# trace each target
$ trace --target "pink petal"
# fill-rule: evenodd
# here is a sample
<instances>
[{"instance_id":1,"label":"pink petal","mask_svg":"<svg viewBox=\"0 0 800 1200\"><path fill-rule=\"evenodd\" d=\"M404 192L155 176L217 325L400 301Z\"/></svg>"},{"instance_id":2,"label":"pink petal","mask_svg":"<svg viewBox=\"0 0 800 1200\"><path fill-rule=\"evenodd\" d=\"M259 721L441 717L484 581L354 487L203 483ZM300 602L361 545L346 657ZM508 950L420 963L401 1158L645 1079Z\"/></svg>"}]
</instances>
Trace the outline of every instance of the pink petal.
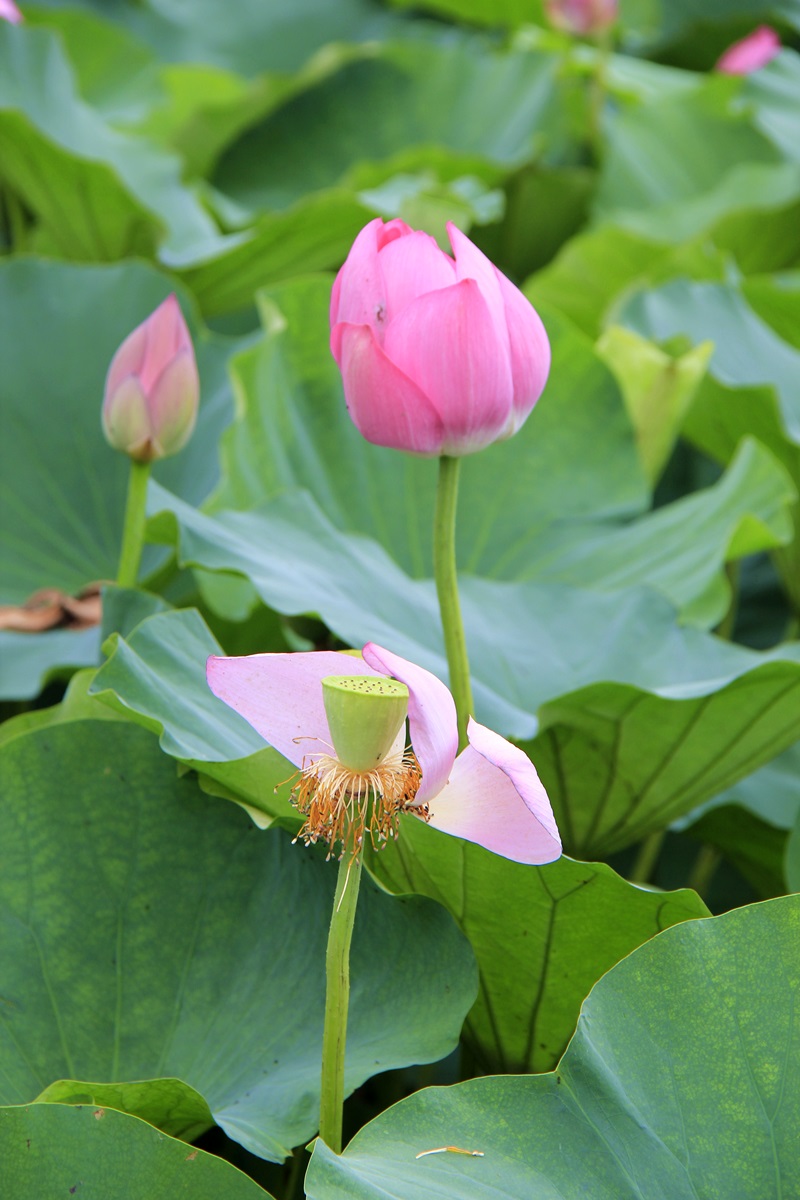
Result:
<instances>
[{"instance_id":1,"label":"pink petal","mask_svg":"<svg viewBox=\"0 0 800 1200\"><path fill-rule=\"evenodd\" d=\"M418 296L453 285L457 281L454 263L438 246L434 238L423 232L412 231L407 236L393 240L380 252L379 259L385 285L385 298L384 331L390 321Z\"/></svg>"},{"instance_id":2,"label":"pink petal","mask_svg":"<svg viewBox=\"0 0 800 1200\"><path fill-rule=\"evenodd\" d=\"M529 414L544 389L550 369L551 355L549 340L541 320L533 307L524 295L500 272L493 268L497 276L504 305L507 326L509 333L514 396L512 427L507 430L509 436L517 431Z\"/></svg>"},{"instance_id":3,"label":"pink petal","mask_svg":"<svg viewBox=\"0 0 800 1200\"><path fill-rule=\"evenodd\" d=\"M378 324L384 320L386 310L386 287L379 259L379 250L396 240L401 240L413 231L403 222L395 219L385 226L379 217L365 226L357 236L345 262L336 277L331 294L330 321L332 327L339 323L366 324L378 333Z\"/></svg>"},{"instance_id":4,"label":"pink petal","mask_svg":"<svg viewBox=\"0 0 800 1200\"><path fill-rule=\"evenodd\" d=\"M490 309L496 327L508 346L512 373L514 399L511 420L504 436L509 436L517 431L529 414L544 388L550 368L550 346L543 324L529 301L458 228L450 223L447 230L456 255L459 278L475 278Z\"/></svg>"},{"instance_id":5,"label":"pink petal","mask_svg":"<svg viewBox=\"0 0 800 1200\"><path fill-rule=\"evenodd\" d=\"M106 381L106 393L115 390L125 378L134 375L138 377L144 390L148 392L160 373L177 352L185 349L192 350L191 338L175 295L172 294L126 337L116 352L110 365Z\"/></svg>"},{"instance_id":6,"label":"pink petal","mask_svg":"<svg viewBox=\"0 0 800 1200\"><path fill-rule=\"evenodd\" d=\"M142 457L149 460L149 451L152 432L147 400L137 379L131 375L123 378L114 390L106 394L102 409L102 423L106 438L112 446L138 459Z\"/></svg>"},{"instance_id":7,"label":"pink petal","mask_svg":"<svg viewBox=\"0 0 800 1200\"><path fill-rule=\"evenodd\" d=\"M458 280L471 278L477 282L483 297L486 302L499 342L510 356L509 338L506 323L505 309L498 279L499 273L489 259L451 222L447 222L447 230L456 260L456 271Z\"/></svg>"},{"instance_id":8,"label":"pink petal","mask_svg":"<svg viewBox=\"0 0 800 1200\"><path fill-rule=\"evenodd\" d=\"M178 452L189 439L195 426L199 397L199 379L195 357L191 349L179 351L169 362L156 381L148 398L148 407L154 440L157 444L157 457L167 456Z\"/></svg>"},{"instance_id":9,"label":"pink petal","mask_svg":"<svg viewBox=\"0 0 800 1200\"><path fill-rule=\"evenodd\" d=\"M363 436L374 444L425 455L439 455L442 451L443 429L438 414L424 393L391 362L379 345L370 326L341 323L334 326L331 336L331 349L341 369L346 403L351 418Z\"/></svg>"},{"instance_id":10,"label":"pink petal","mask_svg":"<svg viewBox=\"0 0 800 1200\"><path fill-rule=\"evenodd\" d=\"M150 391L168 364L180 350L191 348L190 337L176 297L173 293L143 322L146 333L145 351L140 370L140 377L145 393Z\"/></svg>"},{"instance_id":11,"label":"pink petal","mask_svg":"<svg viewBox=\"0 0 800 1200\"><path fill-rule=\"evenodd\" d=\"M762 25L745 38L733 44L725 51L716 64L716 70L724 73L741 75L746 74L761 68L773 59L781 50L781 43L777 33L771 27Z\"/></svg>"},{"instance_id":12,"label":"pink petal","mask_svg":"<svg viewBox=\"0 0 800 1200\"><path fill-rule=\"evenodd\" d=\"M454 285L418 297L389 324L384 343L386 354L405 376L412 380L428 398L440 417L445 432L440 453L460 455L484 448L504 432L512 413L513 387L508 351L498 337L485 300L476 280L466 279Z\"/></svg>"},{"instance_id":13,"label":"pink petal","mask_svg":"<svg viewBox=\"0 0 800 1200\"><path fill-rule=\"evenodd\" d=\"M381 251L391 242L397 239L406 236L414 231L401 218L393 218L377 230L377 242L378 250Z\"/></svg>"},{"instance_id":14,"label":"pink petal","mask_svg":"<svg viewBox=\"0 0 800 1200\"><path fill-rule=\"evenodd\" d=\"M324 707L321 680L328 675L380 675L359 657L339 653L321 652L264 654L236 657L211 656L207 662L207 681L213 693L248 721L264 739L297 767L301 767L308 756L322 752L331 753L330 733Z\"/></svg>"},{"instance_id":15,"label":"pink petal","mask_svg":"<svg viewBox=\"0 0 800 1200\"><path fill-rule=\"evenodd\" d=\"M133 330L124 340L115 353L108 370L105 385L105 391L106 397L116 391L125 379L139 374L146 350L147 334L144 322Z\"/></svg>"},{"instance_id":16,"label":"pink petal","mask_svg":"<svg viewBox=\"0 0 800 1200\"><path fill-rule=\"evenodd\" d=\"M422 770L422 783L417 794L419 804L427 802L445 787L455 760L458 744L457 720L455 704L447 687L432 673L372 643L367 643L362 652L364 661L381 673L393 676L409 688L409 727L411 743Z\"/></svg>"},{"instance_id":17,"label":"pink petal","mask_svg":"<svg viewBox=\"0 0 800 1200\"><path fill-rule=\"evenodd\" d=\"M524 752L482 725L470 719L468 730L470 745L457 757L448 785L430 802L430 824L443 831L481 845L493 852L514 861L530 864L543 864L557 859L561 853L561 842L547 795L533 765Z\"/></svg>"}]
</instances>

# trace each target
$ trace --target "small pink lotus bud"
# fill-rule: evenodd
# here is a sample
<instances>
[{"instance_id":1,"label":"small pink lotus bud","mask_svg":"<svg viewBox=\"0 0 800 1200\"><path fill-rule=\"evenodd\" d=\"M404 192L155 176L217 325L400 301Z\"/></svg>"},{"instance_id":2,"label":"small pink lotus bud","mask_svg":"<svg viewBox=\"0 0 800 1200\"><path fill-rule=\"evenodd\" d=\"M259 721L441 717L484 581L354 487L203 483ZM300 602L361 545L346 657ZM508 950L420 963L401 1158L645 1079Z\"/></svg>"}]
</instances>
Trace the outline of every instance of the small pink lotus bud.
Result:
<instances>
[{"instance_id":1,"label":"small pink lotus bud","mask_svg":"<svg viewBox=\"0 0 800 1200\"><path fill-rule=\"evenodd\" d=\"M395 219L385 223L378 217L360 231L334 284L331 302L331 350L341 371L348 412L362 435L374 444L428 456L469 454L514 434L528 417L545 386L550 364L550 346L542 322L527 299L456 226L447 224L453 257L442 251L432 237Z\"/></svg>"},{"instance_id":2,"label":"small pink lotus bud","mask_svg":"<svg viewBox=\"0 0 800 1200\"><path fill-rule=\"evenodd\" d=\"M199 396L199 379L191 338L174 293L125 339L114 356L107 375L102 413L103 430L109 443L138 461L146 462L176 454L189 439L195 425Z\"/></svg>"},{"instance_id":3,"label":"small pink lotus bud","mask_svg":"<svg viewBox=\"0 0 800 1200\"><path fill-rule=\"evenodd\" d=\"M10 23L17 24L23 22L23 16L13 0L0 0L0 20L4 20Z\"/></svg>"},{"instance_id":4,"label":"small pink lotus bud","mask_svg":"<svg viewBox=\"0 0 800 1200\"><path fill-rule=\"evenodd\" d=\"M780 52L781 44L778 35L772 28L762 25L745 38L731 45L718 60L715 69L719 72L736 75L748 74L761 68L773 59Z\"/></svg>"},{"instance_id":5,"label":"small pink lotus bud","mask_svg":"<svg viewBox=\"0 0 800 1200\"><path fill-rule=\"evenodd\" d=\"M573 34L584 36L596 34L614 24L618 14L618 0L545 0L545 8L549 21L557 28Z\"/></svg>"}]
</instances>

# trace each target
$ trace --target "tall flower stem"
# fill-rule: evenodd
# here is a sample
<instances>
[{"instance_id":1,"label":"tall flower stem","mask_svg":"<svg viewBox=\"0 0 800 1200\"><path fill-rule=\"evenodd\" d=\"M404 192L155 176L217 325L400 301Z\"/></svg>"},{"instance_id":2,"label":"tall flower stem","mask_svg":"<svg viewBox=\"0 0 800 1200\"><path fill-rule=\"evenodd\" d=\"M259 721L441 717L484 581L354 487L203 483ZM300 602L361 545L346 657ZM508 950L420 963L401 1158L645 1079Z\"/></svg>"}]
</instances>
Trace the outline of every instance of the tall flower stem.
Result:
<instances>
[{"instance_id":1,"label":"tall flower stem","mask_svg":"<svg viewBox=\"0 0 800 1200\"><path fill-rule=\"evenodd\" d=\"M647 836L642 842L632 868L628 877L631 883L648 883L657 863L666 835L666 829L655 831Z\"/></svg>"},{"instance_id":2,"label":"tall flower stem","mask_svg":"<svg viewBox=\"0 0 800 1200\"><path fill-rule=\"evenodd\" d=\"M460 750L467 745L467 723L474 709L471 687L469 665L458 592L455 546L455 530L460 464L460 457L441 456L440 461L434 523L434 571L449 670L450 688L456 703Z\"/></svg>"},{"instance_id":3,"label":"tall flower stem","mask_svg":"<svg viewBox=\"0 0 800 1200\"><path fill-rule=\"evenodd\" d=\"M136 587L143 548L146 519L146 499L147 487L150 471L150 464L131 460L122 542L117 577L118 587Z\"/></svg>"},{"instance_id":4,"label":"tall flower stem","mask_svg":"<svg viewBox=\"0 0 800 1200\"><path fill-rule=\"evenodd\" d=\"M326 999L323 1034L320 1121L320 1137L336 1154L342 1151L342 1117L344 1098L345 1051L350 989L350 948L357 905L362 865L362 850L352 855L344 854L340 862L326 952Z\"/></svg>"}]
</instances>

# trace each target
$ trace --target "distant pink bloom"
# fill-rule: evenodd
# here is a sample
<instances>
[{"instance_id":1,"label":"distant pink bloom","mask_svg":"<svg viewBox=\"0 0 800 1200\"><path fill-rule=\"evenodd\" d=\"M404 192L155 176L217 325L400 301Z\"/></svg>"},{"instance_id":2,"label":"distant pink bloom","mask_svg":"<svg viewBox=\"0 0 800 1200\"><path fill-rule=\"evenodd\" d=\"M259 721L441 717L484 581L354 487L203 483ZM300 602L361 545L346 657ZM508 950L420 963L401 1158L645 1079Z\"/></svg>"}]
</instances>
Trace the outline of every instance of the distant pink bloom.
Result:
<instances>
[{"instance_id":1,"label":"distant pink bloom","mask_svg":"<svg viewBox=\"0 0 800 1200\"><path fill-rule=\"evenodd\" d=\"M574 34L584 36L595 34L609 27L616 21L618 14L618 0L544 0L547 17L555 27Z\"/></svg>"},{"instance_id":2,"label":"distant pink bloom","mask_svg":"<svg viewBox=\"0 0 800 1200\"><path fill-rule=\"evenodd\" d=\"M725 51L716 64L716 70L723 73L738 75L748 74L761 68L773 59L780 52L781 44L778 35L772 28L762 25L745 38L733 44Z\"/></svg>"},{"instance_id":3,"label":"distant pink bloom","mask_svg":"<svg viewBox=\"0 0 800 1200\"><path fill-rule=\"evenodd\" d=\"M550 347L542 322L527 299L455 225L447 225L454 258L442 251L432 237L396 219L385 224L378 217L361 230L334 284L331 302L331 349L342 374L345 397L351 418L364 437L372 443L423 455L466 455L514 434L525 421L544 388L550 365Z\"/></svg>"},{"instance_id":4,"label":"distant pink bloom","mask_svg":"<svg viewBox=\"0 0 800 1200\"><path fill-rule=\"evenodd\" d=\"M458 742L456 708L449 690L435 675L370 642L363 648L363 659L334 652L284 653L208 658L207 675L210 690L249 722L265 740L300 769L298 808L307 817L302 835L309 841L341 842L358 848L365 831L378 841L395 835L399 812L417 813L437 829L479 844L501 856L523 863L540 864L558 859L562 847L548 797L534 767L523 751L472 719L469 724L469 745L456 758ZM408 688L408 721L411 750L407 749L404 718L389 749L371 770L352 770L336 756L323 696L323 678L362 677L362 682L393 678Z\"/></svg>"},{"instance_id":5,"label":"distant pink bloom","mask_svg":"<svg viewBox=\"0 0 800 1200\"><path fill-rule=\"evenodd\" d=\"M177 300L173 293L127 337L115 354L107 374L102 414L103 429L110 444L139 461L147 462L177 453L189 439L195 425L199 396L199 379L192 341Z\"/></svg>"},{"instance_id":6,"label":"distant pink bloom","mask_svg":"<svg viewBox=\"0 0 800 1200\"><path fill-rule=\"evenodd\" d=\"M23 21L23 15L12 0L0 0L0 20L4 20L17 25Z\"/></svg>"}]
</instances>

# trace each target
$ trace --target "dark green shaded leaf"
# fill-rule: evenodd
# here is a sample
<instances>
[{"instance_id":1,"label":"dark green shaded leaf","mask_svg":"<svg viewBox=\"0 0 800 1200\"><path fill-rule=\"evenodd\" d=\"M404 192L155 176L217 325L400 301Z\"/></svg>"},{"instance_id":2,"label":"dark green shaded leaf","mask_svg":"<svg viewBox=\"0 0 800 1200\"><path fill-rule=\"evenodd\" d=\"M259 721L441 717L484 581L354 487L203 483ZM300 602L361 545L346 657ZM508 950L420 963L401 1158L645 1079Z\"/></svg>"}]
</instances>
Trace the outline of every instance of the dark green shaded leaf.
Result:
<instances>
[{"instance_id":1,"label":"dark green shaded leaf","mask_svg":"<svg viewBox=\"0 0 800 1200\"><path fill-rule=\"evenodd\" d=\"M712 693L702 684L692 698L690 688L682 688L683 698L677 701L677 689L662 688L662 695L647 694L635 688L604 684L549 702L540 711L540 734L526 747L546 784L566 847L583 857L602 857L662 828L737 781L795 741L800 715L800 671L796 662L763 663L763 665L726 682L717 679Z\"/></svg>"},{"instance_id":2,"label":"dark green shaded leaf","mask_svg":"<svg viewBox=\"0 0 800 1200\"><path fill-rule=\"evenodd\" d=\"M714 808L685 829L688 836L721 851L751 885L760 898L767 899L785 894L786 890L783 867L787 841L787 833L761 819L753 813L738 806L723 805Z\"/></svg>"}]
</instances>

